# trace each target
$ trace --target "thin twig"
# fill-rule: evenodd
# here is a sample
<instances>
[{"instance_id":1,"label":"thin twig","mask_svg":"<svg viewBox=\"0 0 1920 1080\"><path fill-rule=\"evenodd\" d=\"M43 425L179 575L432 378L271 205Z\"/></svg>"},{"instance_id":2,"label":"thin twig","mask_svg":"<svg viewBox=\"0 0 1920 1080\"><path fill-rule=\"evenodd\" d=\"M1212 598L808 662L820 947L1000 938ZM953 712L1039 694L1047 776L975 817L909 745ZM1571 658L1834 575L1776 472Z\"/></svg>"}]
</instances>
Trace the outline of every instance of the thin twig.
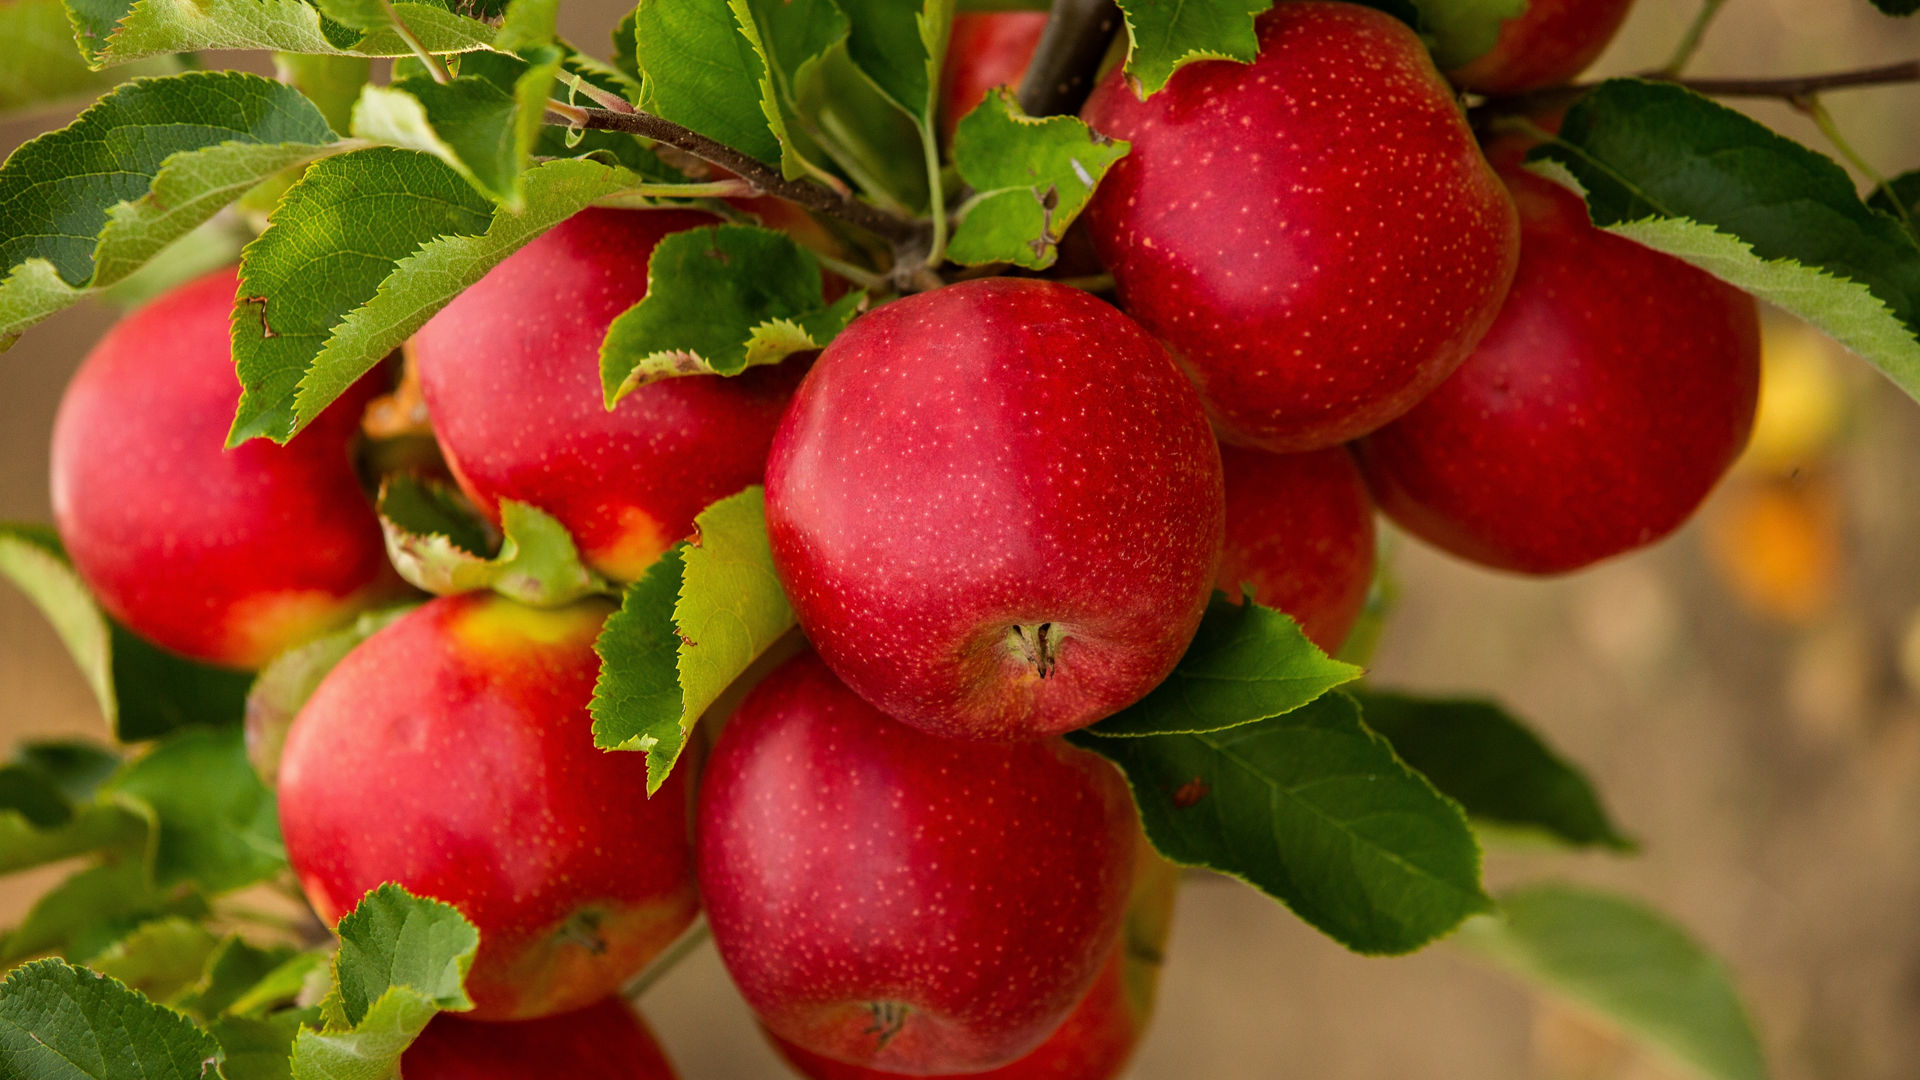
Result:
<instances>
[{"instance_id":1,"label":"thin twig","mask_svg":"<svg viewBox=\"0 0 1920 1080\"><path fill-rule=\"evenodd\" d=\"M792 201L810 210L838 218L898 244L919 239L926 230L922 224L888 212L815 183L787 180L779 171L721 143L682 126L644 112L621 113L606 109L582 108L549 101L550 121L576 127L633 133L673 147L732 172L768 194Z\"/></svg>"},{"instance_id":2,"label":"thin twig","mask_svg":"<svg viewBox=\"0 0 1920 1080\"><path fill-rule=\"evenodd\" d=\"M1914 222L1887 178L1853 147L1840 131L1833 117L1816 95L1794 100L1795 107L1810 117L1836 151L1878 190L1885 192L1902 223L1910 232Z\"/></svg>"},{"instance_id":3,"label":"thin twig","mask_svg":"<svg viewBox=\"0 0 1920 1080\"><path fill-rule=\"evenodd\" d=\"M1688 27L1668 62L1661 70L1663 74L1671 78L1681 74L1699 47L1706 30L1723 4L1725 0L1703 0L1702 8Z\"/></svg>"},{"instance_id":4,"label":"thin twig","mask_svg":"<svg viewBox=\"0 0 1920 1080\"><path fill-rule=\"evenodd\" d=\"M1095 75L1121 22L1121 12L1113 0L1053 0L1051 14L1017 94L1020 106L1031 117L1076 113L1092 89Z\"/></svg>"},{"instance_id":5,"label":"thin twig","mask_svg":"<svg viewBox=\"0 0 1920 1080\"><path fill-rule=\"evenodd\" d=\"M685 958L713 937L709 924L703 919L673 942L637 975L622 987L620 993L627 1000L635 1003Z\"/></svg>"},{"instance_id":6,"label":"thin twig","mask_svg":"<svg viewBox=\"0 0 1920 1080\"><path fill-rule=\"evenodd\" d=\"M1892 85L1920 82L1920 60L1910 60L1876 67L1778 78L1694 78L1672 77L1660 72L1642 73L1639 78L1670 83L1710 97L1774 98L1791 102L1829 90ZM1590 82L1548 88L1521 94L1489 99L1473 108L1475 117L1536 114L1568 105L1602 84Z\"/></svg>"}]
</instances>

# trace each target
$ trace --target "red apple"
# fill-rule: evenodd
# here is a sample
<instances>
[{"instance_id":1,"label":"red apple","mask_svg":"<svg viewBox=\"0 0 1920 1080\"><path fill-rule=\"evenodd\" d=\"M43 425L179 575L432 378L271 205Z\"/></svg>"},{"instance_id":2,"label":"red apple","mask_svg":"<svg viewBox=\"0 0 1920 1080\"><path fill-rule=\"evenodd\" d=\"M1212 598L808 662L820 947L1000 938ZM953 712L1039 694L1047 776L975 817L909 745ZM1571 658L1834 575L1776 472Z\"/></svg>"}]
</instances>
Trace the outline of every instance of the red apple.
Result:
<instances>
[{"instance_id":1,"label":"red apple","mask_svg":"<svg viewBox=\"0 0 1920 1080\"><path fill-rule=\"evenodd\" d=\"M1749 296L1670 256L1593 227L1579 196L1517 165L1501 173L1518 200L1523 223L1522 259L1511 297L1485 341L1457 373L1410 413L1360 444L1356 454L1381 509L1407 530L1454 554L1497 568L1540 574L1569 571L1661 539L1689 518L1744 446L1753 422L1760 380L1757 306Z\"/></svg>"},{"instance_id":2,"label":"red apple","mask_svg":"<svg viewBox=\"0 0 1920 1080\"><path fill-rule=\"evenodd\" d=\"M1246 448L1222 447L1226 484L1226 534L1217 586L1237 601L1245 583L1253 586L1256 601L1291 615L1311 640L1329 654L1338 650L1359 616L1370 588L1375 562L1373 508L1359 470L1342 447L1285 456Z\"/></svg>"},{"instance_id":3,"label":"red apple","mask_svg":"<svg viewBox=\"0 0 1920 1080\"><path fill-rule=\"evenodd\" d=\"M944 740L893 722L841 683L816 656L803 654L769 675L743 703L719 738L698 798L698 874L716 945L737 986L765 1026L784 1039L833 1060L910 1074L965 1072L997 1067L1032 1051L1064 1020L1092 984L1118 932L1126 908L1139 826L1125 782L1109 764L1056 738L993 746Z\"/></svg>"},{"instance_id":4,"label":"red apple","mask_svg":"<svg viewBox=\"0 0 1920 1080\"><path fill-rule=\"evenodd\" d=\"M480 1022L447 1012L436 1017L404 1053L399 1074L406 1080L529 1080L540 1076L571 1080L676 1080L675 1072L648 1027L622 999L611 996L586 1008L532 1021Z\"/></svg>"},{"instance_id":5,"label":"red apple","mask_svg":"<svg viewBox=\"0 0 1920 1080\"><path fill-rule=\"evenodd\" d=\"M1633 0L1529 0L1524 14L1503 22L1495 47L1480 57L1446 74L1459 87L1487 95L1515 94L1568 81L1589 66L1608 45L1627 16Z\"/></svg>"},{"instance_id":6,"label":"red apple","mask_svg":"<svg viewBox=\"0 0 1920 1080\"><path fill-rule=\"evenodd\" d=\"M496 596L473 594L434 600L368 638L331 671L295 719L279 769L279 812L289 859L316 911L331 924L384 881L454 905L479 929L482 943L466 984L480 1020L526 1019L580 1008L616 990L692 922L697 908L688 825L688 785L685 765L649 800L644 755L595 750L587 707L600 664L591 646L611 606L597 601L553 611L526 608Z\"/></svg>"},{"instance_id":7,"label":"red apple","mask_svg":"<svg viewBox=\"0 0 1920 1080\"><path fill-rule=\"evenodd\" d=\"M1123 314L1078 289L1033 279L994 278L953 285L889 304L856 321L822 353L779 429L767 472L767 517L775 564L809 640L842 679L890 716L938 735L980 739L1030 738L1078 728L1130 704L1164 679L1189 643L1211 590L1224 515L1218 453L1193 390L1158 345Z\"/></svg>"},{"instance_id":8,"label":"red apple","mask_svg":"<svg viewBox=\"0 0 1920 1080\"><path fill-rule=\"evenodd\" d=\"M954 16L942 78L939 109L943 140L950 144L959 119L985 99L989 91L1002 85L1017 88L1031 61L1049 18L1047 11L1012 11L1006 12L962 13Z\"/></svg>"},{"instance_id":9,"label":"red apple","mask_svg":"<svg viewBox=\"0 0 1920 1080\"><path fill-rule=\"evenodd\" d=\"M240 395L230 355L229 325L238 275L229 267L175 289L120 321L93 349L65 392L54 426L50 491L59 532L76 568L107 611L137 634L193 659L230 667L257 668L280 651L349 620L404 588L387 563L380 528L357 478L351 454L361 410L380 391L374 378L363 379L285 447L258 439L229 450L224 445Z\"/></svg>"},{"instance_id":10,"label":"red apple","mask_svg":"<svg viewBox=\"0 0 1920 1080\"><path fill-rule=\"evenodd\" d=\"M753 369L737 377L684 376L641 386L610 411L605 406L599 364L599 348L610 323L647 293L648 259L661 236L719 221L695 211L589 209L573 216L511 256L436 315L410 342L437 438L457 479L482 510L498 520L498 500L508 498L538 506L569 528L591 566L618 580L636 579L669 546L691 532L694 516L712 502L760 481L772 432L804 368L800 361Z\"/></svg>"},{"instance_id":11,"label":"red apple","mask_svg":"<svg viewBox=\"0 0 1920 1080\"><path fill-rule=\"evenodd\" d=\"M1133 144L1101 184L1085 215L1096 249L1115 277L1122 306L1167 345L1198 385L1224 440L1285 453L1331 446L1375 429L1403 413L1445 379L1487 330L1509 285L1517 257L1518 231L1512 204L1475 145L1463 113L1415 34L1391 16L1352 4L1301 1L1280 4L1256 21L1260 50L1255 63L1199 62L1180 69L1162 91L1141 102L1116 70L1097 87L1083 114L1096 129Z\"/></svg>"},{"instance_id":12,"label":"red apple","mask_svg":"<svg viewBox=\"0 0 1920 1080\"><path fill-rule=\"evenodd\" d=\"M1009 1064L983 1072L957 1074L973 1080L1116 1080L1130 1061L1151 1013L1179 871L1146 847L1142 837L1133 896L1123 930L1111 946L1095 982L1070 1015L1037 1049ZM906 1075L843 1063L811 1052L769 1033L778 1052L799 1072L812 1080L889 1080Z\"/></svg>"}]
</instances>

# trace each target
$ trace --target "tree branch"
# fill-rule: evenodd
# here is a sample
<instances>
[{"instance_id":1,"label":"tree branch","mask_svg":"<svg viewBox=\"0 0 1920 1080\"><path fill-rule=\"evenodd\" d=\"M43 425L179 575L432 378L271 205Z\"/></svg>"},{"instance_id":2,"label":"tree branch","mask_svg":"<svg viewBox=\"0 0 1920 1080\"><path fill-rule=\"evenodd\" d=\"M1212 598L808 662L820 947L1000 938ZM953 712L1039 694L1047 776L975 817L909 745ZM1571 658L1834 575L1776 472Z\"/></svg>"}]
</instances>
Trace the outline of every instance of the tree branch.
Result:
<instances>
[{"instance_id":1,"label":"tree branch","mask_svg":"<svg viewBox=\"0 0 1920 1080\"><path fill-rule=\"evenodd\" d=\"M1779 78L1681 78L1657 72L1641 73L1640 78L1671 83L1710 97L1774 98L1793 102L1827 90L1920 82L1920 60L1911 60L1877 67ZM1523 115L1565 106L1595 88L1600 83L1579 83L1491 99L1475 107L1474 112L1481 115Z\"/></svg>"},{"instance_id":2,"label":"tree branch","mask_svg":"<svg viewBox=\"0 0 1920 1080\"><path fill-rule=\"evenodd\" d=\"M1030 117L1076 113L1093 88L1093 80L1114 36L1121 25L1121 12L1112 0L1053 0L1051 15L1016 95L1020 106Z\"/></svg>"},{"instance_id":3,"label":"tree branch","mask_svg":"<svg viewBox=\"0 0 1920 1080\"><path fill-rule=\"evenodd\" d=\"M684 127L644 112L618 112L607 109L570 107L549 102L548 120L552 123L635 134L674 147L735 174L765 192L857 226L898 244L920 238L927 226L877 208L852 197L809 182L788 180L777 170L749 156Z\"/></svg>"}]
</instances>

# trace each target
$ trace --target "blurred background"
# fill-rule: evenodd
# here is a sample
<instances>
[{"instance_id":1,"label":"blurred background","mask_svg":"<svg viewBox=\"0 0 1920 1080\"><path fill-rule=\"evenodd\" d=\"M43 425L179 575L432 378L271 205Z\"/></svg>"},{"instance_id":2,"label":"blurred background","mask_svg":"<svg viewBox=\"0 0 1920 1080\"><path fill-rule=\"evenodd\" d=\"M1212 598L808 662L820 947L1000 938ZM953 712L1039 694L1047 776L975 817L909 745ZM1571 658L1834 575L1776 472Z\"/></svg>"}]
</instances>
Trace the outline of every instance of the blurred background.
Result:
<instances>
[{"instance_id":1,"label":"blurred background","mask_svg":"<svg viewBox=\"0 0 1920 1080\"><path fill-rule=\"evenodd\" d=\"M1491 886L1548 878L1588 881L1635 895L1676 917L1731 963L1780 1078L1912 1079L1920 1062L1920 408L1862 363L1791 320L1768 319L1766 400L1753 449L1692 525L1660 548L1542 583L1479 571L1405 541L1394 544L1401 595L1372 670L1380 686L1498 697L1592 775L1619 821L1644 847L1636 858L1490 852ZM1444 944L1403 959L1363 959L1344 952L1264 897L1225 879L1195 879L1183 890L1157 1017L1132 1074L1142 1080L1205 1078L1650 1080L1679 1074ZM1689 72L1696 75L1780 75L1920 58L1920 19L1886 19L1863 0L1729 0ZM114 313L98 305L69 311L30 331L0 362L0 520L49 521L45 458L54 409L66 378ZM686 1078L781 1076L708 946L652 989L643 1006ZM0 585L0 739L101 733L92 699L50 628L17 592ZM1850 143L1886 176L1920 167L1920 85L1829 94L1825 100ZM1661 64L1697 9L1696 0L1643 0L1595 74L1629 73ZM592 50L626 7L602 0L568 0L561 29ZM0 881L0 926L12 923L59 869ZM1753 103L1754 116L1826 152L1814 126L1782 104ZM0 122L0 153L69 116L46 114Z\"/></svg>"}]
</instances>

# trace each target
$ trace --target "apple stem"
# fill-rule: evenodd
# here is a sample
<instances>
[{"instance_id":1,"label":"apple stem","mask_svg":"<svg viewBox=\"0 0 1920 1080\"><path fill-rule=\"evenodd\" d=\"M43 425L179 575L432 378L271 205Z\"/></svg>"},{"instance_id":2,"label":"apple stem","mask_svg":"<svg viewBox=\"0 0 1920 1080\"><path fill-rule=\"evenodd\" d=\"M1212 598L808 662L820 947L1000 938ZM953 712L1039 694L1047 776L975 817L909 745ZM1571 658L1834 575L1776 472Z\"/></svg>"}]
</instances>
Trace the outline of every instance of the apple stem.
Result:
<instances>
[{"instance_id":1,"label":"apple stem","mask_svg":"<svg viewBox=\"0 0 1920 1080\"><path fill-rule=\"evenodd\" d=\"M1702 8L1688 27L1668 62L1662 69L1662 74L1670 78L1679 76L1698 49L1706 30L1724 3L1724 0L1703 0Z\"/></svg>"},{"instance_id":2,"label":"apple stem","mask_svg":"<svg viewBox=\"0 0 1920 1080\"><path fill-rule=\"evenodd\" d=\"M876 1001L867 1003L873 1021L862 1033L878 1036L874 1049L876 1053L884 1048L903 1028L910 1010L909 1006L904 1003L895 1001Z\"/></svg>"},{"instance_id":3,"label":"apple stem","mask_svg":"<svg viewBox=\"0 0 1920 1080\"><path fill-rule=\"evenodd\" d=\"M1053 0L1050 16L1016 97L1023 111L1031 117L1076 113L1091 91L1100 66L1121 23L1122 15L1114 0Z\"/></svg>"},{"instance_id":4,"label":"apple stem","mask_svg":"<svg viewBox=\"0 0 1920 1080\"><path fill-rule=\"evenodd\" d=\"M712 938L710 925L703 918L671 944L637 975L621 988L621 996L630 1002L636 1003L657 983L683 960Z\"/></svg>"}]
</instances>

